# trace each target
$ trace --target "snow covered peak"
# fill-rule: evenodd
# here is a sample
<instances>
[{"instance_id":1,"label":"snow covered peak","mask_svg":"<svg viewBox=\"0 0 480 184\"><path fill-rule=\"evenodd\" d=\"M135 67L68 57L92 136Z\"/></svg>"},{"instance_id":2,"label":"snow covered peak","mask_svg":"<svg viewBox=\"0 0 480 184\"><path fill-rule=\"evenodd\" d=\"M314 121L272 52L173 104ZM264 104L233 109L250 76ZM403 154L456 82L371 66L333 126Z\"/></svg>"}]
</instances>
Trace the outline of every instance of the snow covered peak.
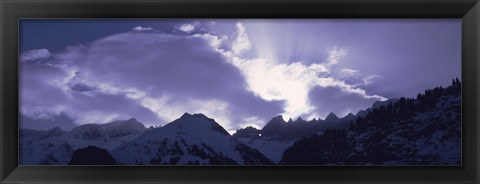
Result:
<instances>
[{"instance_id":1,"label":"snow covered peak","mask_svg":"<svg viewBox=\"0 0 480 184\"><path fill-rule=\"evenodd\" d=\"M176 127L173 129L169 131L178 132L192 132L201 131L214 130L223 134L230 135L223 127L218 124L215 120L208 117L201 113L192 115L188 113L184 113L181 117L164 126L165 128L169 128Z\"/></svg>"},{"instance_id":2,"label":"snow covered peak","mask_svg":"<svg viewBox=\"0 0 480 184\"><path fill-rule=\"evenodd\" d=\"M135 118L130 118L132 119L124 120L120 120L104 124L99 125L101 128L107 131L112 131L110 130L116 129L116 131L120 131L131 132L131 131L136 132L141 132L146 130L147 129L142 123L137 121Z\"/></svg>"},{"instance_id":3,"label":"snow covered peak","mask_svg":"<svg viewBox=\"0 0 480 184\"><path fill-rule=\"evenodd\" d=\"M203 114L202 113L198 113L194 114L193 115L186 112L178 119L191 120L196 120L194 119L202 120L200 119L209 120L214 120L210 118L209 118Z\"/></svg>"},{"instance_id":4,"label":"snow covered peak","mask_svg":"<svg viewBox=\"0 0 480 184\"><path fill-rule=\"evenodd\" d=\"M136 118L129 118L131 119L127 120L127 122L138 122Z\"/></svg>"},{"instance_id":5,"label":"snow covered peak","mask_svg":"<svg viewBox=\"0 0 480 184\"><path fill-rule=\"evenodd\" d=\"M222 164L226 165L237 164L245 165L260 162L265 164L272 163L266 157L259 152L241 143L233 137L221 126L214 120L202 114L194 114L184 113L181 117L166 125L160 128L147 131L136 139L124 145L115 148L112 153L116 160L120 160L125 164L136 164L140 163L149 165L162 164L185 164L200 163L217 165ZM253 156L246 155L253 152Z\"/></svg>"}]
</instances>

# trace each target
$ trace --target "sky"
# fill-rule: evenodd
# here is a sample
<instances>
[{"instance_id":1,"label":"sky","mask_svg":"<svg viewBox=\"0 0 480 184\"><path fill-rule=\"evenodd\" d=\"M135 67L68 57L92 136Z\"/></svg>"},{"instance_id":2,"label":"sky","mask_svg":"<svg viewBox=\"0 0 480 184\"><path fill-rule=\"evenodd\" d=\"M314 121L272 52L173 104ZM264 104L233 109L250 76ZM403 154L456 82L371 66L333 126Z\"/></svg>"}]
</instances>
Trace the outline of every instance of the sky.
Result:
<instances>
[{"instance_id":1,"label":"sky","mask_svg":"<svg viewBox=\"0 0 480 184\"><path fill-rule=\"evenodd\" d=\"M88 123L106 123L116 120L125 120L133 117L147 126L162 126L178 118L184 113L202 113L215 120L230 132L248 126L260 128L276 115L283 115L284 119L301 117L305 119L325 118L331 111L340 117L370 107L374 102L401 97L413 97L427 89L450 84L452 79L461 77L461 19L455 19L47 19L22 19L20 23L20 55L19 59L20 75L20 104L21 126L25 128L48 129L57 126L66 129Z\"/></svg>"}]
</instances>

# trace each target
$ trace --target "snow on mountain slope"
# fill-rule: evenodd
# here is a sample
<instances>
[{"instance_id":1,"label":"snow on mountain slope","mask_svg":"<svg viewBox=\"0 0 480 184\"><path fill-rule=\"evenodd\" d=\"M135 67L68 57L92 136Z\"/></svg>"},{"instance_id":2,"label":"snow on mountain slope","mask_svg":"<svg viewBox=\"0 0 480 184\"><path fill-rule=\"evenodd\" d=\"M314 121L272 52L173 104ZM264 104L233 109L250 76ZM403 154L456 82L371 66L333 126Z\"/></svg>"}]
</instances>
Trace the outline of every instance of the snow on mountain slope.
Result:
<instances>
[{"instance_id":1,"label":"snow on mountain slope","mask_svg":"<svg viewBox=\"0 0 480 184\"><path fill-rule=\"evenodd\" d=\"M138 122L135 118L133 118L126 121L117 121L105 124L88 124L77 127L68 132L65 138L70 145L75 149L82 148L90 145L109 150L111 150L136 138L142 134L143 132L147 130L142 123Z\"/></svg>"},{"instance_id":2,"label":"snow on mountain slope","mask_svg":"<svg viewBox=\"0 0 480 184\"><path fill-rule=\"evenodd\" d=\"M284 150L289 147L293 144L294 140L288 141L279 140L275 139L266 139L259 137L255 138L237 138L238 140L247 145L258 150L259 151L272 161L276 163L278 163L281 159Z\"/></svg>"},{"instance_id":3,"label":"snow on mountain slope","mask_svg":"<svg viewBox=\"0 0 480 184\"><path fill-rule=\"evenodd\" d=\"M118 121L101 125L93 124L81 125L69 131L64 131L57 127L51 129L47 131L42 130L20 129L19 144L20 164L25 165L63 165L68 163L73 153L77 149L89 146L94 146L105 149L110 150L122 144L125 144L141 135L146 129L142 124L134 119L131 119L126 121Z\"/></svg>"},{"instance_id":4,"label":"snow on mountain slope","mask_svg":"<svg viewBox=\"0 0 480 184\"><path fill-rule=\"evenodd\" d=\"M141 136L134 140L124 145L117 147L111 152L114 158L119 162L129 165L175 165L196 164L219 165L260 165L271 164L273 163L257 150L253 149L234 138L222 127L213 120L202 114L197 114L191 115L186 113L181 117L163 127L150 130L146 132Z\"/></svg>"},{"instance_id":5,"label":"snow on mountain slope","mask_svg":"<svg viewBox=\"0 0 480 184\"><path fill-rule=\"evenodd\" d=\"M334 113L330 113L325 120L318 120L306 121L300 118L294 121L290 119L286 123L281 115L279 115L273 118L260 130L250 127L237 130L233 136L245 144L258 150L275 163L279 162L285 149L289 147L298 139L315 134L320 134L327 129L332 128L345 128L350 121L354 121L355 116L351 114L342 118L338 118Z\"/></svg>"},{"instance_id":6,"label":"snow on mountain slope","mask_svg":"<svg viewBox=\"0 0 480 184\"><path fill-rule=\"evenodd\" d=\"M61 164L59 165L67 164L72 155L73 151L72 147L68 144L66 142L63 138L65 136L66 132L57 127L55 127L47 131L41 130L21 129L19 139L19 163L22 165L40 165Z\"/></svg>"},{"instance_id":7,"label":"snow on mountain slope","mask_svg":"<svg viewBox=\"0 0 480 184\"><path fill-rule=\"evenodd\" d=\"M462 164L461 155L461 83L457 81L447 88L438 87L431 90L426 90L424 94L418 94L416 99L400 98L394 102L372 108L364 115L357 118L354 124L347 129L326 130L322 135L315 135L301 139L285 150L282 159L279 164L292 165L372 165L458 165Z\"/></svg>"}]
</instances>

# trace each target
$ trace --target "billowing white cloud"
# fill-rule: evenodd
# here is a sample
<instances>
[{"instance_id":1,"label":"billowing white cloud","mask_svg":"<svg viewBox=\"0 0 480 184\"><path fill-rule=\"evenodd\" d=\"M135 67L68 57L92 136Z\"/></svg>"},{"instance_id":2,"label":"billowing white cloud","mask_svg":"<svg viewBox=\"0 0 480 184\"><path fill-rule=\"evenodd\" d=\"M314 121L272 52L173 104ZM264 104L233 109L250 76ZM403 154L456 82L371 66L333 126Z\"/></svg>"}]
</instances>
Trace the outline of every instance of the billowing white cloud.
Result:
<instances>
[{"instance_id":1,"label":"billowing white cloud","mask_svg":"<svg viewBox=\"0 0 480 184\"><path fill-rule=\"evenodd\" d=\"M364 104L371 105L370 101L387 100L384 97L376 95L370 95L364 90L338 79L328 76L324 76L318 73L326 73L328 69L321 64L312 64L308 66L298 62L287 64L273 64L264 59L244 60L237 58L233 58L235 62L233 62L236 66L240 68L246 77L249 89L257 95L267 100L285 100L286 104L283 115L286 117L290 117L294 118L305 114L309 114L318 109L313 106L310 102L309 93L314 87L337 87L342 93L353 94L365 99ZM345 107L349 105L342 103ZM328 98L326 95L322 98ZM326 115L328 113L321 112ZM317 96L320 98L323 96Z\"/></svg>"},{"instance_id":2,"label":"billowing white cloud","mask_svg":"<svg viewBox=\"0 0 480 184\"><path fill-rule=\"evenodd\" d=\"M325 104L317 104L311 103L311 97L310 92L315 88L326 88L333 87L338 88L340 93L348 94L360 98L357 103L361 103L365 107L371 106L371 101L386 100L383 96L368 94L366 90L359 88L355 84L350 84L330 74L333 65L338 64L347 54L346 48L332 47L327 50L328 56L320 63L314 63L307 65L302 62L295 62L288 64L284 64L262 58L246 59L238 56L238 52L235 52L235 44L239 42L239 38L243 38L241 43L250 43L246 34L246 29L241 23L237 23L237 29L238 35L231 52L225 51L224 55L230 58L231 63L240 69L244 75L248 85L248 89L258 96L266 100L282 100L286 102L283 114L286 117L290 117L295 118L299 116L314 114L318 116L323 116L330 112L314 112L320 110L326 111L317 107L317 105L327 105ZM336 73L346 76L347 75L351 76L361 73L357 70L353 69L344 69ZM328 95L322 96L315 96L319 98L328 98ZM341 103L347 110L348 103Z\"/></svg>"}]
</instances>

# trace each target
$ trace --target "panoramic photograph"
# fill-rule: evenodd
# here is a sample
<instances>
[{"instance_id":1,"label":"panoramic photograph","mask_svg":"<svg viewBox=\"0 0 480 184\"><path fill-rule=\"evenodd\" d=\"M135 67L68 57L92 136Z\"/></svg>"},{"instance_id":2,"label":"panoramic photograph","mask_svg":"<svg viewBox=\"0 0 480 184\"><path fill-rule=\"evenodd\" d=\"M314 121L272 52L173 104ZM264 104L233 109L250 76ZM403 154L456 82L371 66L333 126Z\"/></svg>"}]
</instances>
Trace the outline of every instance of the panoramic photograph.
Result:
<instances>
[{"instance_id":1,"label":"panoramic photograph","mask_svg":"<svg viewBox=\"0 0 480 184\"><path fill-rule=\"evenodd\" d=\"M19 19L19 26L19 165L87 165L156 166L191 165L214 166L230 165L251 166L414 166L431 165L454 166L462 165L461 114L461 19Z\"/></svg>"}]
</instances>

